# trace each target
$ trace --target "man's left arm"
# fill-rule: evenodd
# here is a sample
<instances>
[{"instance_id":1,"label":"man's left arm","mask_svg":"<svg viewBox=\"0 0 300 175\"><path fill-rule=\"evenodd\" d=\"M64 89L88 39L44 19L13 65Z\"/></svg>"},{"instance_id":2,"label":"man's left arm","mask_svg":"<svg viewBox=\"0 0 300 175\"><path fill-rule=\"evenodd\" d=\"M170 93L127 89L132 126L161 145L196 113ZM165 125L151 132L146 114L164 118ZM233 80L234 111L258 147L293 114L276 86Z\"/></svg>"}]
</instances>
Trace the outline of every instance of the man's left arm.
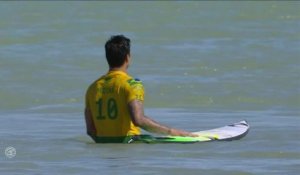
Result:
<instances>
[{"instance_id":1,"label":"man's left arm","mask_svg":"<svg viewBox=\"0 0 300 175\"><path fill-rule=\"evenodd\" d=\"M93 121L92 116L90 109L86 107L85 110L85 118L87 133L91 138L94 138L96 135L96 131L95 126Z\"/></svg>"}]
</instances>

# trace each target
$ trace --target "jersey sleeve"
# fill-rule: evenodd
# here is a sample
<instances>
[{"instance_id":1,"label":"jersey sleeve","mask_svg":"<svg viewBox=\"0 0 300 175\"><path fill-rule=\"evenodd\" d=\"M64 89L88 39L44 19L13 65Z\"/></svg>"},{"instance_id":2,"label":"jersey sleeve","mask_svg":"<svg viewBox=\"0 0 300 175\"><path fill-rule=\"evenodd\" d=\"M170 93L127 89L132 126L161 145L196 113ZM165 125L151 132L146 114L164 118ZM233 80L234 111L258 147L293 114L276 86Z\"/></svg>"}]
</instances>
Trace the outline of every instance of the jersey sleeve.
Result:
<instances>
[{"instance_id":1,"label":"jersey sleeve","mask_svg":"<svg viewBox=\"0 0 300 175\"><path fill-rule=\"evenodd\" d=\"M127 103L131 102L133 100L137 100L144 101L144 88L142 83L143 82L138 79L130 79L127 81L128 85L127 88L128 86L127 93L128 91L127 98Z\"/></svg>"}]
</instances>

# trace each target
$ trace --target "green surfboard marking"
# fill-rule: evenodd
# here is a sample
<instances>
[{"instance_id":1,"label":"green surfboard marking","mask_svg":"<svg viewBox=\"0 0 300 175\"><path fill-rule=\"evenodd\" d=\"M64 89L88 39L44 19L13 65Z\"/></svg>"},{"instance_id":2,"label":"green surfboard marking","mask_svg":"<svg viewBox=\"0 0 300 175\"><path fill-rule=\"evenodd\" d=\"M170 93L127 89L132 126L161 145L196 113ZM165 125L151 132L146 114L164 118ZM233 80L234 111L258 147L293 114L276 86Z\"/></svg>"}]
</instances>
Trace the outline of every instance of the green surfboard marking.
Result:
<instances>
[{"instance_id":1,"label":"green surfboard marking","mask_svg":"<svg viewBox=\"0 0 300 175\"><path fill-rule=\"evenodd\" d=\"M200 137L191 137L173 136L159 136L157 137L149 135L142 135L138 137L133 141L136 142L153 143L191 143L200 142L211 141L212 139L208 137L198 136Z\"/></svg>"}]
</instances>

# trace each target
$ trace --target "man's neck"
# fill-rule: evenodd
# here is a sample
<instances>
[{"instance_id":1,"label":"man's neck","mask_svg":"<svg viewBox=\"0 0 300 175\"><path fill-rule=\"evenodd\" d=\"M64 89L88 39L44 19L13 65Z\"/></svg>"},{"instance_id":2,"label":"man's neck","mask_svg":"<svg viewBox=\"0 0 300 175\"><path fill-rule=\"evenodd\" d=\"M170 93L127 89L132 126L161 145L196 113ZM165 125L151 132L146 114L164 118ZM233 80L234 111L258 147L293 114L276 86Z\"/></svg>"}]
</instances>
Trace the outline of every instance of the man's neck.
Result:
<instances>
[{"instance_id":1,"label":"man's neck","mask_svg":"<svg viewBox=\"0 0 300 175\"><path fill-rule=\"evenodd\" d=\"M109 71L121 71L127 74L127 68L126 68L122 66L122 67L113 68L109 68Z\"/></svg>"}]
</instances>

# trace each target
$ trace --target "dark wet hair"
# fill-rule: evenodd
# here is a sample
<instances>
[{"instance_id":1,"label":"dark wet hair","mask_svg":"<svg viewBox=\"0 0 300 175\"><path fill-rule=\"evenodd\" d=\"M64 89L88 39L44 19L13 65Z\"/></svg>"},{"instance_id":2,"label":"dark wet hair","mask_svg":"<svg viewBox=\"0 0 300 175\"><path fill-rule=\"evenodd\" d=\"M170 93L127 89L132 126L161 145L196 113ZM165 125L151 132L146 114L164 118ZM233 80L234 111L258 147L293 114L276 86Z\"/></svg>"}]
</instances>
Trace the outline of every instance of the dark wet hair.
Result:
<instances>
[{"instance_id":1,"label":"dark wet hair","mask_svg":"<svg viewBox=\"0 0 300 175\"><path fill-rule=\"evenodd\" d=\"M105 45L106 57L108 63L110 68L113 68L122 66L124 64L127 55L130 55L130 39L122 35L114 35L116 36L111 36L111 38L107 41Z\"/></svg>"}]
</instances>

